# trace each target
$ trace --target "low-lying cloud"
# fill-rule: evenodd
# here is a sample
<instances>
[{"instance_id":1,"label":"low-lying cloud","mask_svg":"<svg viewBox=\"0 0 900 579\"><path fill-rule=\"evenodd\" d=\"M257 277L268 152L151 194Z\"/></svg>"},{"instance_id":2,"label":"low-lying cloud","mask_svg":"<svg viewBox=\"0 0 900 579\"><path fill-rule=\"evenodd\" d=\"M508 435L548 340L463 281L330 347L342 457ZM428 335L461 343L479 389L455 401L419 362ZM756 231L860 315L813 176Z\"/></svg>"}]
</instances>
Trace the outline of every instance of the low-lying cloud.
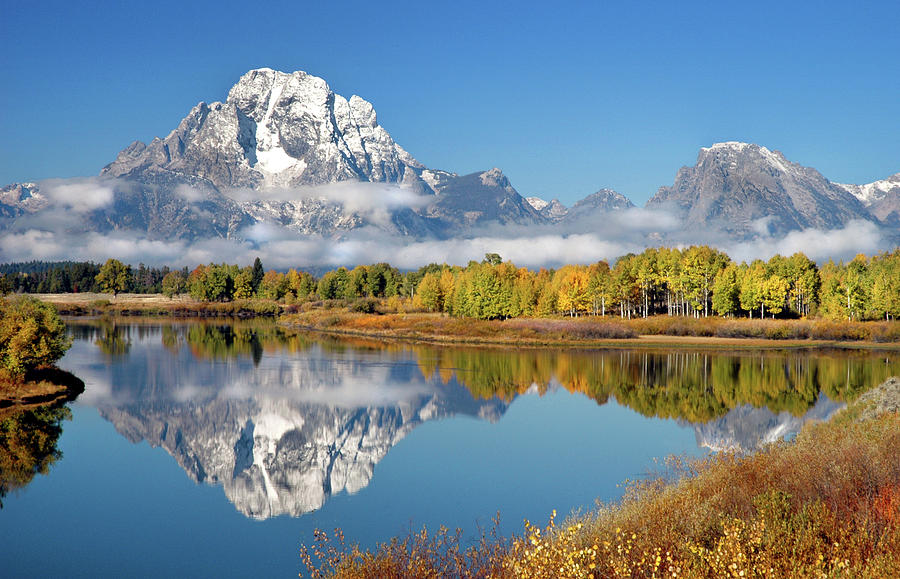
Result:
<instances>
[{"instance_id":1,"label":"low-lying cloud","mask_svg":"<svg viewBox=\"0 0 900 579\"><path fill-rule=\"evenodd\" d=\"M386 227L390 222L394 212L401 209L419 209L428 204L433 198L408 187L390 183L379 183L344 181L338 183L296 188L279 188L259 190L245 189L235 189L224 192L227 197L241 204L255 204L259 202L287 203L296 206L302 206L310 204L328 204L342 207L345 213L354 213L364 218L367 222Z\"/></svg>"},{"instance_id":2,"label":"low-lying cloud","mask_svg":"<svg viewBox=\"0 0 900 579\"><path fill-rule=\"evenodd\" d=\"M500 236L496 230L489 236L475 236L442 240L415 240L373 229L355 231L339 239L299 235L265 226L256 226L253 231L268 229L271 234L254 240L206 239L193 242L150 240L130 232L69 234L32 229L22 232L0 232L0 262L39 260L91 260L99 262L112 257L134 264L138 263L192 267L200 263L221 262L248 264L259 255L267 267L329 268L386 261L401 269L414 269L431 262L465 265L470 260L480 261L486 252L495 252L521 266L532 268L557 266L567 263L590 263L605 259L610 261L629 252L641 252L645 247L661 245L655 240L646 238L642 241L614 239L592 233L554 234ZM714 245L725 251L736 261L747 261L757 258L767 259L777 253L789 255L799 251L818 261L833 259L848 259L858 253L872 254L886 248L884 239L877 227L867 222L852 222L842 229L829 231L811 229L793 232L780 239L760 238L747 242ZM674 242L665 242L671 246L687 245Z\"/></svg>"},{"instance_id":3,"label":"low-lying cloud","mask_svg":"<svg viewBox=\"0 0 900 579\"><path fill-rule=\"evenodd\" d=\"M45 196L53 207L64 209L78 213L84 213L107 206L114 201L114 182L103 178L90 177L92 178L54 179L40 182L40 193Z\"/></svg>"},{"instance_id":4,"label":"low-lying cloud","mask_svg":"<svg viewBox=\"0 0 900 579\"><path fill-rule=\"evenodd\" d=\"M486 252L495 252L521 266L535 268L608 260L652 246L686 246L694 242L717 246L738 262L802 252L817 261L848 259L859 253L871 254L890 248L895 241L873 222L854 221L837 230L805 229L779 237L770 235L763 226L751 240L739 242L713 230L684 232L675 212L659 209L633 208L601 216L591 215L563 224L532 226L492 224L450 239L421 239L393 233L392 216L400 209L420 209L432 198L405 187L390 184L345 183L309 188L256 191L230 191L229 196L238 203L267 202L302 203L327 203L343 207L344 214L355 213L371 225L328 237L301 234L271 222L259 222L238 231L233 239L153 240L142 232L120 229L100 234L85 226L85 217L112 204L115 191L127 191L128 183L99 178L44 181L39 192L47 198L48 208L0 225L0 262L39 260L90 260L100 262L112 257L134 264L185 266L214 262L249 264L259 255L267 267L329 268L385 261L403 269L414 269L432 262L464 265L471 260L481 260ZM182 185L175 190L198 216L212 192Z\"/></svg>"}]
</instances>

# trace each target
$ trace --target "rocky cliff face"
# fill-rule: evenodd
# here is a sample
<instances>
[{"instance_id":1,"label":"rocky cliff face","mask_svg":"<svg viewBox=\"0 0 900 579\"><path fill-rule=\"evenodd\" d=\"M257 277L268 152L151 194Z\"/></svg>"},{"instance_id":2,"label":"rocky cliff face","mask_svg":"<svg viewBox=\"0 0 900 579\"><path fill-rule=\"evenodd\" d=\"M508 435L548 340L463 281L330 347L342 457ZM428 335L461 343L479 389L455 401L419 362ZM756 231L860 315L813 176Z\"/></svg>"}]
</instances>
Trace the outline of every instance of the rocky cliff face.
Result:
<instances>
[{"instance_id":1,"label":"rocky cliff face","mask_svg":"<svg viewBox=\"0 0 900 579\"><path fill-rule=\"evenodd\" d=\"M816 170L789 161L780 153L754 144L728 142L701 149L695 166L679 169L672 187L662 187L648 203L648 207L669 207L683 214L685 230L714 226L737 237L749 237L758 233L783 234L789 231L808 228L833 229L842 227L854 219L873 220L861 202L844 188L828 181Z\"/></svg>"},{"instance_id":2,"label":"rocky cliff face","mask_svg":"<svg viewBox=\"0 0 900 579\"><path fill-rule=\"evenodd\" d=\"M39 191L39 186L34 183L16 183L0 188L0 218L8 218L6 222L0 220L0 229L17 217L27 214L35 213L48 206L48 200Z\"/></svg>"}]
</instances>

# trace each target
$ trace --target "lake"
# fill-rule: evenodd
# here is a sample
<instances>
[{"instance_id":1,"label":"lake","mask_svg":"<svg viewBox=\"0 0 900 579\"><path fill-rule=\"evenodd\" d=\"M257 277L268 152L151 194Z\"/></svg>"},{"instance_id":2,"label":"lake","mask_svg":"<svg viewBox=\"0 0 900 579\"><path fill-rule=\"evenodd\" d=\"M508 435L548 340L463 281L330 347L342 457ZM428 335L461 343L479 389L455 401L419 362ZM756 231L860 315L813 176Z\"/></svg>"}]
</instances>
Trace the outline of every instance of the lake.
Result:
<instances>
[{"instance_id":1,"label":"lake","mask_svg":"<svg viewBox=\"0 0 900 579\"><path fill-rule=\"evenodd\" d=\"M590 350L447 347L337 339L285 331L270 321L176 321L137 319L68 320L75 344L58 365L85 381L86 391L68 406L0 419L0 499L0 568L4 577L87 576L298 576L300 543L311 543L314 529L342 528L348 540L367 547L424 526L460 528L473 540L499 510L503 534L521 532L523 519L543 524L555 508L561 515L620 497L625 479L639 479L663 468L656 460L671 455L699 456L724 449L751 450L764 443L793 436L807 419L825 419L863 391L900 372L897 352L830 350L705 351L692 349Z\"/></svg>"}]
</instances>

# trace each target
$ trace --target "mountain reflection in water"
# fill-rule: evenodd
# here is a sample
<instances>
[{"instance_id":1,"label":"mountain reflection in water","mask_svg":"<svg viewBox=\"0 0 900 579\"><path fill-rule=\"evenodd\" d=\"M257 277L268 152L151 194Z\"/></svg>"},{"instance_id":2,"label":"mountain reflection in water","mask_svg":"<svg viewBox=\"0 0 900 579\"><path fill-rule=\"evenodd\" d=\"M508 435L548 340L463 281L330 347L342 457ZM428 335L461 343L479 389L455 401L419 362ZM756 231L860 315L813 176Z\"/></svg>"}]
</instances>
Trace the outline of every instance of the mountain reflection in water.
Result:
<instances>
[{"instance_id":1,"label":"mountain reflection in water","mask_svg":"<svg viewBox=\"0 0 900 579\"><path fill-rule=\"evenodd\" d=\"M297 516L320 508L332 493L355 493L370 483L375 466L399 440L425 421L463 414L491 421L498 420L518 395L564 389L604 404L611 398L647 417L672 418L695 429L698 444L717 450L726 448L749 449L797 431L808 418L824 418L869 387L900 371L896 355L855 352L760 351L737 353L689 351L442 348L361 340L339 340L287 332L268 322L203 323L104 321L72 323L71 330L77 339L95 344L109 360L105 365L88 365L76 371L91 385L80 401L96 406L125 438L165 448L194 481L220 484L241 514L260 519L285 514Z\"/></svg>"}]
</instances>

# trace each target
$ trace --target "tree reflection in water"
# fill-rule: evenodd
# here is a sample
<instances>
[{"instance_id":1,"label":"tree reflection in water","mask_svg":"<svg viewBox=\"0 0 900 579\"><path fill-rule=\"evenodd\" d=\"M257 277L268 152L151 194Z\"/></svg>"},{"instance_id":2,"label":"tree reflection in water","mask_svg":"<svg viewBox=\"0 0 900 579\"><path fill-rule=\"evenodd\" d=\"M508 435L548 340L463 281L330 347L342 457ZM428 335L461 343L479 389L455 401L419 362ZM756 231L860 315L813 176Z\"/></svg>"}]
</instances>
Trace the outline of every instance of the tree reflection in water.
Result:
<instances>
[{"instance_id":1,"label":"tree reflection in water","mask_svg":"<svg viewBox=\"0 0 900 579\"><path fill-rule=\"evenodd\" d=\"M284 514L295 516L320 508L332 493L357 491L369 484L376 465L402 437L426 421L463 415L498 421L516 396L566 389L603 405L611 399L645 416L676 419L694 428L700 445L712 448L745 448L797 430L807 417L823 418L864 390L900 372L897 353L803 350L704 351L698 350L603 350L449 347L359 339L333 338L284 330L270 321L129 321L116 327L136 344L128 355L103 368L108 386L95 401L101 413L130 441L144 440L169 452L193 480L223 485L227 497L248 517L263 518ZM96 345L107 330L99 325L72 328L76 334Z\"/></svg>"},{"instance_id":2,"label":"tree reflection in water","mask_svg":"<svg viewBox=\"0 0 900 579\"><path fill-rule=\"evenodd\" d=\"M0 415L0 508L3 504L3 500L9 493L23 488L29 484L37 474L47 475L53 464L62 458L62 453L56 446L62 431L62 421L71 419L71 412L67 406L57 403L22 410L6 408Z\"/></svg>"}]
</instances>

